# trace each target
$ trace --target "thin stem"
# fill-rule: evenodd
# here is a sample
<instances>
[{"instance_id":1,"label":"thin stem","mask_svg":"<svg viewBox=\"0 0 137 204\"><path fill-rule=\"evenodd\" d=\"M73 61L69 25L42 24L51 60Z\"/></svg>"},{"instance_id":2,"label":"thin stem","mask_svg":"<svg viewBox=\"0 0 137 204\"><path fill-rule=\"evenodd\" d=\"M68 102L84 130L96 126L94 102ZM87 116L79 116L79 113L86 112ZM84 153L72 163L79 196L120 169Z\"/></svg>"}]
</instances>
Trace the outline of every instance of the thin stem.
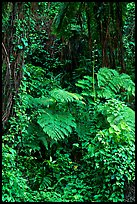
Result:
<instances>
[{"instance_id":1,"label":"thin stem","mask_svg":"<svg viewBox=\"0 0 137 204\"><path fill-rule=\"evenodd\" d=\"M94 75L95 63L95 58L93 54L93 87L94 99L94 103L95 101L95 92L94 79Z\"/></svg>"}]
</instances>

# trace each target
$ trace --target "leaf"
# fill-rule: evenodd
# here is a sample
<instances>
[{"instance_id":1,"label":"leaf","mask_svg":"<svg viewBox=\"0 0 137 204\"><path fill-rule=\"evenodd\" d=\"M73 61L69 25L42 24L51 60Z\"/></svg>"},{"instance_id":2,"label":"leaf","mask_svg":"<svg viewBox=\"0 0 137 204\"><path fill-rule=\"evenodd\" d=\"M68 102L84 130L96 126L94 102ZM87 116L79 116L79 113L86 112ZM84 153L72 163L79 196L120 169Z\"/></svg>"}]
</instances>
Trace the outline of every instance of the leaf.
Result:
<instances>
[{"instance_id":1,"label":"leaf","mask_svg":"<svg viewBox=\"0 0 137 204\"><path fill-rule=\"evenodd\" d=\"M31 100L31 104L32 102L33 106L39 106L37 105L43 106L50 107L56 104L56 100L53 98L45 97L41 97L43 98L32 98Z\"/></svg>"},{"instance_id":2,"label":"leaf","mask_svg":"<svg viewBox=\"0 0 137 204\"><path fill-rule=\"evenodd\" d=\"M78 101L83 99L83 97L78 94L69 92L62 89L58 89L56 88L49 92L49 94L58 102L63 102L61 103L68 102L72 102L76 100L77 101L78 99Z\"/></svg>"},{"instance_id":3,"label":"leaf","mask_svg":"<svg viewBox=\"0 0 137 204\"><path fill-rule=\"evenodd\" d=\"M39 140L41 140L48 151L48 143L46 138L46 134L45 137L39 137Z\"/></svg>"},{"instance_id":4,"label":"leaf","mask_svg":"<svg viewBox=\"0 0 137 204\"><path fill-rule=\"evenodd\" d=\"M23 46L21 45L16 46L20 49L23 49Z\"/></svg>"},{"instance_id":5,"label":"leaf","mask_svg":"<svg viewBox=\"0 0 137 204\"><path fill-rule=\"evenodd\" d=\"M107 120L110 124L111 123L114 121L114 116L113 115L108 117L107 116Z\"/></svg>"},{"instance_id":6,"label":"leaf","mask_svg":"<svg viewBox=\"0 0 137 204\"><path fill-rule=\"evenodd\" d=\"M118 126L112 124L111 127L113 127L115 131L120 131L120 128L119 130Z\"/></svg>"},{"instance_id":7,"label":"leaf","mask_svg":"<svg viewBox=\"0 0 137 204\"><path fill-rule=\"evenodd\" d=\"M22 38L21 39L25 47L28 46L28 43L26 39Z\"/></svg>"},{"instance_id":8,"label":"leaf","mask_svg":"<svg viewBox=\"0 0 137 204\"><path fill-rule=\"evenodd\" d=\"M114 133L114 130L111 126L109 129L109 133L112 134Z\"/></svg>"},{"instance_id":9,"label":"leaf","mask_svg":"<svg viewBox=\"0 0 137 204\"><path fill-rule=\"evenodd\" d=\"M38 117L37 122L43 129L43 131L52 139L56 140L64 139L66 135L67 136L72 132L72 128L76 128L76 125L75 120L71 114L69 113L54 113L51 111L45 111L47 112L43 113Z\"/></svg>"},{"instance_id":10,"label":"leaf","mask_svg":"<svg viewBox=\"0 0 137 204\"><path fill-rule=\"evenodd\" d=\"M74 148L75 147L79 147L79 144L77 143L73 143Z\"/></svg>"},{"instance_id":11,"label":"leaf","mask_svg":"<svg viewBox=\"0 0 137 204\"><path fill-rule=\"evenodd\" d=\"M123 130L127 128L127 125L124 123L120 123L121 129L123 129Z\"/></svg>"},{"instance_id":12,"label":"leaf","mask_svg":"<svg viewBox=\"0 0 137 204\"><path fill-rule=\"evenodd\" d=\"M93 144L89 144L88 148L88 152L90 155L90 157L93 157L95 152L95 146L94 148Z\"/></svg>"},{"instance_id":13,"label":"leaf","mask_svg":"<svg viewBox=\"0 0 137 204\"><path fill-rule=\"evenodd\" d=\"M124 94L128 94L128 92L131 92L132 95L134 95L134 89L135 85L133 81L132 81L130 76L124 73L120 74L115 70L107 68L101 68L98 72L97 76L98 82L98 84L99 88L104 89L103 93L103 97L108 98L115 96L118 92L119 94L120 88L127 90L127 93ZM130 91L133 90L133 92ZM101 97L101 94L100 95Z\"/></svg>"}]
</instances>

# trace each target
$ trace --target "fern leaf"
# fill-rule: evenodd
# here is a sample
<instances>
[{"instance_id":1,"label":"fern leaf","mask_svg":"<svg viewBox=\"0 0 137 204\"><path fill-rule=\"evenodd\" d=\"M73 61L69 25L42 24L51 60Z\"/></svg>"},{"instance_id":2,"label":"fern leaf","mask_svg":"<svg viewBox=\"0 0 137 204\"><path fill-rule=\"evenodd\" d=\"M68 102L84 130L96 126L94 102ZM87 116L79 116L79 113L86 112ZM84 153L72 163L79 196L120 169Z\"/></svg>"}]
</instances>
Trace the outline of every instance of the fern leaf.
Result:
<instances>
[{"instance_id":1,"label":"fern leaf","mask_svg":"<svg viewBox=\"0 0 137 204\"><path fill-rule=\"evenodd\" d=\"M67 136L72 132L72 128L76 128L76 125L75 120L71 114L69 113L53 113L52 111L48 111L46 112L41 114L38 118L37 123L42 127L44 132L52 139L56 140L64 139L66 135Z\"/></svg>"},{"instance_id":2,"label":"fern leaf","mask_svg":"<svg viewBox=\"0 0 137 204\"><path fill-rule=\"evenodd\" d=\"M93 77L89 76L85 76L83 77L92 83L93 81Z\"/></svg>"},{"instance_id":3,"label":"fern leaf","mask_svg":"<svg viewBox=\"0 0 137 204\"><path fill-rule=\"evenodd\" d=\"M97 76L98 82L98 86L101 87L106 87L104 88L109 87L111 87L112 91L115 90L116 92L117 88L117 83L120 83L119 74L116 70L114 70L106 68L101 68L98 72ZM116 84L116 79L118 80Z\"/></svg>"},{"instance_id":4,"label":"fern leaf","mask_svg":"<svg viewBox=\"0 0 137 204\"><path fill-rule=\"evenodd\" d=\"M124 73L123 72L120 76L120 83L121 87L128 91L129 93L130 91L132 95L135 96L135 83L132 81L130 76Z\"/></svg>"},{"instance_id":5,"label":"fern leaf","mask_svg":"<svg viewBox=\"0 0 137 204\"><path fill-rule=\"evenodd\" d=\"M104 98L109 99L115 96L114 92L113 92L107 87L104 89L100 90L99 94L97 91L98 96L99 98L99 96Z\"/></svg>"},{"instance_id":6,"label":"fern leaf","mask_svg":"<svg viewBox=\"0 0 137 204\"><path fill-rule=\"evenodd\" d=\"M78 94L74 93L71 93L62 89L56 89L58 88L55 89L51 91L50 92L49 94L58 102L63 102L61 103L67 102L71 102L75 101L82 100L83 97Z\"/></svg>"},{"instance_id":7,"label":"fern leaf","mask_svg":"<svg viewBox=\"0 0 137 204\"><path fill-rule=\"evenodd\" d=\"M42 182L39 189L43 191L44 190L48 187L51 186L52 180L50 176L51 175L48 175L42 179Z\"/></svg>"},{"instance_id":8,"label":"fern leaf","mask_svg":"<svg viewBox=\"0 0 137 204\"><path fill-rule=\"evenodd\" d=\"M82 88L82 91L81 95L84 96L90 97L88 96L93 97L96 95L92 92L93 86L93 78L90 76L84 76L84 79L80 80L78 80L78 81L75 85L78 87Z\"/></svg>"},{"instance_id":9,"label":"fern leaf","mask_svg":"<svg viewBox=\"0 0 137 204\"><path fill-rule=\"evenodd\" d=\"M28 99L29 101L29 106L37 107L38 106L43 106L47 107L52 106L56 104L56 100L54 98L48 97L34 98L33 97L29 95Z\"/></svg>"},{"instance_id":10,"label":"fern leaf","mask_svg":"<svg viewBox=\"0 0 137 204\"><path fill-rule=\"evenodd\" d=\"M48 143L46 137L42 136L43 137L39 137L39 140L41 140L48 151Z\"/></svg>"},{"instance_id":11,"label":"fern leaf","mask_svg":"<svg viewBox=\"0 0 137 204\"><path fill-rule=\"evenodd\" d=\"M131 79L129 75L122 73L124 74L120 74L115 70L107 68L101 68L98 73L97 75L98 83L99 88L103 89L103 88L107 91L103 93L103 96L107 99L109 94L112 98L115 94L119 93L120 89L120 88L124 89L129 93L131 93L134 97L135 93L135 85L133 81ZM110 95L110 91L109 91L110 89L112 94ZM106 97L105 95L106 93Z\"/></svg>"}]
</instances>

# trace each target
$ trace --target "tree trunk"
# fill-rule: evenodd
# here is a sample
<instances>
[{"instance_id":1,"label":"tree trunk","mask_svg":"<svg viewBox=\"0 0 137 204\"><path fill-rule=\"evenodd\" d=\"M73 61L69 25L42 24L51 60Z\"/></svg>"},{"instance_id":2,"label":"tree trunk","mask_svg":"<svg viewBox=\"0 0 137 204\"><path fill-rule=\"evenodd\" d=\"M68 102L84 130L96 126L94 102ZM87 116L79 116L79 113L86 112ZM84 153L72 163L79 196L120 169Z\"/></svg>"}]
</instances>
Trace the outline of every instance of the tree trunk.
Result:
<instances>
[{"instance_id":1,"label":"tree trunk","mask_svg":"<svg viewBox=\"0 0 137 204\"><path fill-rule=\"evenodd\" d=\"M90 25L91 21L91 15L88 3L86 3L86 11L87 23L88 33L88 37L89 51L89 55L91 56L92 42L91 29L91 23Z\"/></svg>"},{"instance_id":2,"label":"tree trunk","mask_svg":"<svg viewBox=\"0 0 137 204\"><path fill-rule=\"evenodd\" d=\"M121 73L126 72L124 58L124 50L123 46L122 33L122 29L123 27L122 22L123 24L122 19L122 6L120 2L116 2L116 12L117 20L116 18L117 22L116 20L117 24L117 28L118 38L120 43L119 44L119 50L118 48L119 54L119 60L121 67Z\"/></svg>"}]
</instances>

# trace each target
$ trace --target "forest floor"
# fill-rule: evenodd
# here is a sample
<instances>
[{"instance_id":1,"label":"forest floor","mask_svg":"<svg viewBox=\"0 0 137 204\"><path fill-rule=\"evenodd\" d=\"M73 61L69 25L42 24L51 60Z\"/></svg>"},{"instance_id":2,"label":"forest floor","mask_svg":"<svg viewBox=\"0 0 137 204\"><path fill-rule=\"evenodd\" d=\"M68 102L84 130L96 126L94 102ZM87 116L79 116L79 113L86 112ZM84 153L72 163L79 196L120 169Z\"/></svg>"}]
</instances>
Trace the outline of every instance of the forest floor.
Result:
<instances>
[{"instance_id":1,"label":"forest floor","mask_svg":"<svg viewBox=\"0 0 137 204\"><path fill-rule=\"evenodd\" d=\"M135 181L133 181L130 185L126 184L126 185L125 188L126 186L125 195L125 202L135 202Z\"/></svg>"}]
</instances>

